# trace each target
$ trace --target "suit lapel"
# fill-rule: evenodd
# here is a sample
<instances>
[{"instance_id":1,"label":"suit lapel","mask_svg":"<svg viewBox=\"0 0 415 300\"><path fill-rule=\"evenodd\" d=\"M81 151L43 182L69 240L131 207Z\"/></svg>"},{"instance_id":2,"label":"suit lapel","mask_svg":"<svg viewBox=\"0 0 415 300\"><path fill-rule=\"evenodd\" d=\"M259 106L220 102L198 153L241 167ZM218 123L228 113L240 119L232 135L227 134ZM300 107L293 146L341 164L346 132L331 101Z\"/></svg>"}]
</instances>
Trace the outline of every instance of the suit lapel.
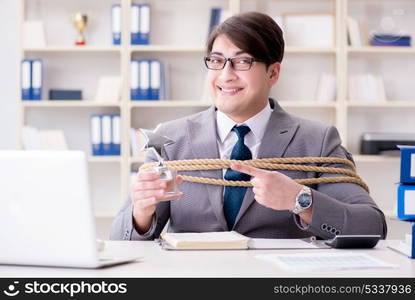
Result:
<instances>
[{"instance_id":1,"label":"suit lapel","mask_svg":"<svg viewBox=\"0 0 415 300\"><path fill-rule=\"evenodd\" d=\"M197 119L189 119L188 121L187 132L194 157L198 159L210 158L215 159L220 158L217 142L216 117L215 107L212 107L204 113ZM227 230L227 225L223 210L223 186L205 184L208 194L210 203L217 218L224 230ZM199 171L201 176L209 178L223 179L222 170L213 170L211 171L208 170L204 171Z\"/></svg>"},{"instance_id":2,"label":"suit lapel","mask_svg":"<svg viewBox=\"0 0 415 300\"><path fill-rule=\"evenodd\" d=\"M274 109L271 115L262 140L258 153L258 158L275 158L283 156L287 147L297 131L299 124L291 118L289 114L284 111L274 99L270 99L270 103L274 105ZM254 201L254 196L252 188L248 188L243 201L239 212L236 218L234 227L249 207Z\"/></svg>"}]
</instances>

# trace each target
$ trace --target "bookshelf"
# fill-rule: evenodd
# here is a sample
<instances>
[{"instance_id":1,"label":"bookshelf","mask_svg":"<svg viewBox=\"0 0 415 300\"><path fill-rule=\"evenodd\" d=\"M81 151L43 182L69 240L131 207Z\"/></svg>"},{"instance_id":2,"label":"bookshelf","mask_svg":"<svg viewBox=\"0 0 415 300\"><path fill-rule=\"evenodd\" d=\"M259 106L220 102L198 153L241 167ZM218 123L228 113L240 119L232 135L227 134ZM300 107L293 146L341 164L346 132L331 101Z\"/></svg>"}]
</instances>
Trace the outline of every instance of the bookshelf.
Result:
<instances>
[{"instance_id":1,"label":"bookshelf","mask_svg":"<svg viewBox=\"0 0 415 300\"><path fill-rule=\"evenodd\" d=\"M130 171L142 163L142 157L131 157L129 129L139 127L151 128L161 122L191 114L205 109L212 104L204 96L204 79L206 72L202 60L207 32L210 8L218 6L235 13L256 10L276 17L286 12L323 12L334 16L334 45L330 47L302 47L286 45L280 80L270 94L288 111L299 116L335 125L339 130L344 144L353 153L359 169L363 170L363 178L371 185L371 173L380 164L386 164L389 176L398 168L399 160L393 157L368 156L358 155L358 140L362 132L382 130L399 132L400 127L414 128L415 101L412 97L410 90L414 83L415 47L352 47L347 45L347 15L352 15L361 20L367 18L370 11L364 8L375 6L391 9L403 7L410 12L415 11L415 2L407 0L348 0L215 0L211 1L193 0L155 0L143 1L121 0L82 0L66 1L44 0L21 0L20 26L24 20L41 20L45 24L47 47L21 47L21 58L43 58L45 81L43 95L50 88L57 87L83 89L84 101L20 101L20 130L25 124L44 128L58 128L64 130L70 149L83 150L90 154L89 133L89 115L103 113L120 114L122 132L121 141L121 157L89 157L92 193L97 216L113 217L129 193ZM137 58L154 58L168 63L170 70L170 96L168 100L156 101L130 101L130 60ZM373 103L348 98L348 75L367 69L384 74L392 64L398 65L392 69L397 75L405 65L404 75L406 79L399 83L386 75L385 84L389 101ZM129 45L130 7L132 3L149 3L151 7L151 45ZM122 77L122 97L119 103L92 100L100 75L113 75ZM334 75L337 83L336 98L333 102L321 102L314 98L320 72L326 72ZM69 14L76 11L86 12L90 16L91 26L86 29L87 46L78 47L73 45L75 30L70 23ZM111 4L121 3L122 13L122 45L112 46L110 14ZM386 196L372 187L381 207L390 210L394 201L390 201L391 190ZM413 23L402 23L409 28L415 28ZM384 116L387 121L380 121Z\"/></svg>"}]
</instances>

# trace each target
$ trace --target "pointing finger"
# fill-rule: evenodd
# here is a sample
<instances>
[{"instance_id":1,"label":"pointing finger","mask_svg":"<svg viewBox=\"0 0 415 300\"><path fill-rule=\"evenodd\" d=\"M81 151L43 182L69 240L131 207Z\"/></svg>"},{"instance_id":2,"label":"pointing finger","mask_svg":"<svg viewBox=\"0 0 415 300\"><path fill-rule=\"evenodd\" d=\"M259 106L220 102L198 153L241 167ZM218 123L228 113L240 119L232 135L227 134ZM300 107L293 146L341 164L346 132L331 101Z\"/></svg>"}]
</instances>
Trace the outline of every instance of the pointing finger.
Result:
<instances>
[{"instance_id":1,"label":"pointing finger","mask_svg":"<svg viewBox=\"0 0 415 300\"><path fill-rule=\"evenodd\" d=\"M234 163L230 166L232 170L240 172L256 177L266 174L269 171L267 171L257 168L250 166L245 165L238 163Z\"/></svg>"}]
</instances>

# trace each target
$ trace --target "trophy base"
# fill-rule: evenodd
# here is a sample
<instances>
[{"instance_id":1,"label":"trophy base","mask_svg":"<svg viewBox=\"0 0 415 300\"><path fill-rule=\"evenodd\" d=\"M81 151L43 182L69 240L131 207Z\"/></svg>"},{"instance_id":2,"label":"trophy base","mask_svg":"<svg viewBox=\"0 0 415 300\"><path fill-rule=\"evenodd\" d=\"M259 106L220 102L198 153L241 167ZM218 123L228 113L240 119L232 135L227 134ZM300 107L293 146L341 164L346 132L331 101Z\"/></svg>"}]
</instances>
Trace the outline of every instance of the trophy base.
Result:
<instances>
[{"instance_id":1,"label":"trophy base","mask_svg":"<svg viewBox=\"0 0 415 300\"><path fill-rule=\"evenodd\" d=\"M80 46L86 45L85 41L77 41L75 44L75 45Z\"/></svg>"}]
</instances>

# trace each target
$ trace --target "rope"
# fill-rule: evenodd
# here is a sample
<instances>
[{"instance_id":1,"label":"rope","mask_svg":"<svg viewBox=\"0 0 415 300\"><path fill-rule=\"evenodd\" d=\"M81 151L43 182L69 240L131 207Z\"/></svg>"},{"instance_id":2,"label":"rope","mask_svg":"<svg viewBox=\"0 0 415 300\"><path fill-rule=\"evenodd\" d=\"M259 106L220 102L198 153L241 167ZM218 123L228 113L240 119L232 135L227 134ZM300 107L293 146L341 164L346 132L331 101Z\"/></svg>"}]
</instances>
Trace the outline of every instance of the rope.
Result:
<instances>
[{"instance_id":1,"label":"rope","mask_svg":"<svg viewBox=\"0 0 415 300\"><path fill-rule=\"evenodd\" d=\"M298 183L306 185L316 184L337 183L343 182L354 183L359 185L369 192L369 189L365 182L357 175L354 164L350 161L343 158L321 157L294 157L292 158L266 158L242 161L238 160L212 159L201 159L183 160L167 161L163 163L168 167L176 169L178 171L192 171L229 169L232 163L237 163L263 169L276 170L291 170L309 172L328 173L346 175L348 176L337 176L302 179L293 179ZM182 175L185 181L196 183L229 186L236 186L253 187L249 181L232 181L220 179ZM313 164L340 164L348 166L352 168L352 170L339 167L323 167L303 165L304 163ZM150 162L142 165L139 170L151 170L160 163L157 162Z\"/></svg>"}]
</instances>

